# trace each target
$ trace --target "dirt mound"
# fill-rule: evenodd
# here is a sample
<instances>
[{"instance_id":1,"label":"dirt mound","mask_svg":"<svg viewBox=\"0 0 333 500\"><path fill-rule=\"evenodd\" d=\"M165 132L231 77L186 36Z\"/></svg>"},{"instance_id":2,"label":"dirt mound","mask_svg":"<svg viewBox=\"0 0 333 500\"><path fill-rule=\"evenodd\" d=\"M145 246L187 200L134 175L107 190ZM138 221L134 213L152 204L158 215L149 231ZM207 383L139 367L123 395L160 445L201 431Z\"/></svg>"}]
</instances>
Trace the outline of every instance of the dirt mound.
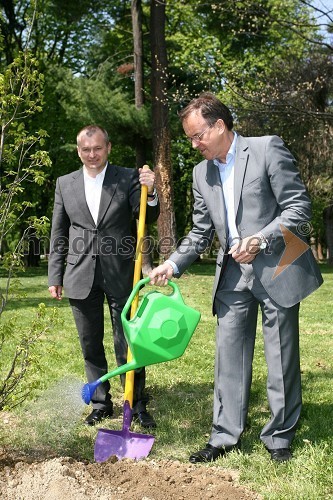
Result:
<instances>
[{"instance_id":1,"label":"dirt mound","mask_svg":"<svg viewBox=\"0 0 333 500\"><path fill-rule=\"evenodd\" d=\"M241 500L256 499L260 497L240 487L235 484L236 476L219 467L209 467L186 464L176 461L141 461L137 462L127 459L117 461L112 459L101 464L95 463L86 463L65 457L56 458L40 462L29 463L25 461L11 462L1 457L0 466L0 497L4 500L88 500L92 499L105 500L185 500L219 498L226 500Z\"/></svg>"}]
</instances>

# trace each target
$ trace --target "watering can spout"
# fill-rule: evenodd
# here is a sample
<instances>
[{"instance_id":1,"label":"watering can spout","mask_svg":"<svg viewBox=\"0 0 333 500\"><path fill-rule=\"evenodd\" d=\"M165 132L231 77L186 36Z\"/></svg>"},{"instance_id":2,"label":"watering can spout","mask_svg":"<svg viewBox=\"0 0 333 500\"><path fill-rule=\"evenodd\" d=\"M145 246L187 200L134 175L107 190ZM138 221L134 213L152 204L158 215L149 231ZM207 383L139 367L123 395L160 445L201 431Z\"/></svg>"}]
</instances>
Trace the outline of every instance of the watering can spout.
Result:
<instances>
[{"instance_id":1,"label":"watering can spout","mask_svg":"<svg viewBox=\"0 0 333 500\"><path fill-rule=\"evenodd\" d=\"M82 389L82 393L81 393L83 401L87 404L90 403L94 393L98 386L113 377L120 375L129 371L135 370L138 368L140 368L134 359L130 362L120 366L111 372L108 373L93 382L85 384Z\"/></svg>"}]
</instances>

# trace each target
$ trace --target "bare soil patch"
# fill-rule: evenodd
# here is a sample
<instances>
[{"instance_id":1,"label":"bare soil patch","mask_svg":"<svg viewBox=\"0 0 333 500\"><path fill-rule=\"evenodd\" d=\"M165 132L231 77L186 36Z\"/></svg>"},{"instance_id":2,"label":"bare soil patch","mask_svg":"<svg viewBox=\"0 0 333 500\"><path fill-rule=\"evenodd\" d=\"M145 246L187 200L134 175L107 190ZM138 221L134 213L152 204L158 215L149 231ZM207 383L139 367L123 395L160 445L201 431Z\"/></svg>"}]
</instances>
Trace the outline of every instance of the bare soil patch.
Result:
<instances>
[{"instance_id":1,"label":"bare soil patch","mask_svg":"<svg viewBox=\"0 0 333 500\"><path fill-rule=\"evenodd\" d=\"M178 461L159 461L149 460L135 461L127 459L117 461L116 457L111 457L109 461L100 464L78 461L68 457L60 457L42 461L31 461L27 458L16 458L0 450L0 499L5 500L86 500L94 499L103 500L179 500L208 499L217 498L225 500L248 500L259 499L259 496L237 485L237 477L235 473L227 471L221 467L209 467L202 465L185 464Z\"/></svg>"}]
</instances>

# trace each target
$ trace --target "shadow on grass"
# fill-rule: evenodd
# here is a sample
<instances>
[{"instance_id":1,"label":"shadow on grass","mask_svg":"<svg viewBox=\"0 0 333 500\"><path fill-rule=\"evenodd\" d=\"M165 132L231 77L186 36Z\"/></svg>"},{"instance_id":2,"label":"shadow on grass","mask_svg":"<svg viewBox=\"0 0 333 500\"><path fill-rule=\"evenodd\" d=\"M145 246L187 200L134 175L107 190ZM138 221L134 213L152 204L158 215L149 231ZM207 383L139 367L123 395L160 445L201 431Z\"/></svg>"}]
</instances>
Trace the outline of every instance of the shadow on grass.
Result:
<instances>
[{"instance_id":1,"label":"shadow on grass","mask_svg":"<svg viewBox=\"0 0 333 500\"><path fill-rule=\"evenodd\" d=\"M213 389L212 384L204 383L194 384L181 382L171 386L154 386L148 388L151 399L148 409L153 413L157 423L157 429L146 431L133 422L131 431L155 435L155 442L152 454L157 457L166 455L182 460L188 454L187 450L195 451L208 442L212 423L212 415ZM56 405L56 410L45 416L34 410L33 422L28 415L21 422L23 435L23 428L28 428L31 437L27 436L19 442L7 441L6 449L17 450L31 459L38 461L61 456L67 456L77 460L94 461L94 446L98 430L102 428L114 430L122 430L123 402L115 404L115 418L105 420L97 426L92 428L83 425L84 413L91 410L78 405L71 415L67 405ZM330 426L333 404L305 403L303 409L299 427L293 446L293 450L306 448L309 442L319 444L329 443L332 439ZM259 384L257 388L251 392L250 411L246 428L241 438L241 452L248 456L261 446L259 435L262 428L271 416L265 398L263 385Z\"/></svg>"},{"instance_id":2,"label":"shadow on grass","mask_svg":"<svg viewBox=\"0 0 333 500\"><path fill-rule=\"evenodd\" d=\"M332 442L332 433L331 429L333 409L333 404L321 403L305 403L303 406L300 421L299 428L296 435L299 440L307 442L307 441L319 443L324 442Z\"/></svg>"},{"instance_id":3,"label":"shadow on grass","mask_svg":"<svg viewBox=\"0 0 333 500\"><path fill-rule=\"evenodd\" d=\"M200 275L205 276L211 276L213 277L215 273L215 269L216 265L214 260L198 260L198 261L192 264L187 270L184 274L183 276L185 276L188 274Z\"/></svg>"},{"instance_id":4,"label":"shadow on grass","mask_svg":"<svg viewBox=\"0 0 333 500\"><path fill-rule=\"evenodd\" d=\"M17 299L10 299L6 305L5 311L14 311L22 309L22 308L27 309L31 308L32 309L37 308L40 303L44 303L48 307L70 307L69 304L68 299L64 298L60 301L55 300L46 296L47 297L33 298L25 297Z\"/></svg>"},{"instance_id":5,"label":"shadow on grass","mask_svg":"<svg viewBox=\"0 0 333 500\"><path fill-rule=\"evenodd\" d=\"M333 274L333 266L329 265L325 263L320 263L319 265L321 273L326 274Z\"/></svg>"},{"instance_id":6,"label":"shadow on grass","mask_svg":"<svg viewBox=\"0 0 333 500\"><path fill-rule=\"evenodd\" d=\"M26 267L24 270L16 272L16 277L20 278L21 277L32 277L43 276L47 276L47 267L48 265L46 261L41 261L40 265L37 267ZM8 275L8 271L6 270L2 267L0 267L0 278L6 278Z\"/></svg>"}]
</instances>

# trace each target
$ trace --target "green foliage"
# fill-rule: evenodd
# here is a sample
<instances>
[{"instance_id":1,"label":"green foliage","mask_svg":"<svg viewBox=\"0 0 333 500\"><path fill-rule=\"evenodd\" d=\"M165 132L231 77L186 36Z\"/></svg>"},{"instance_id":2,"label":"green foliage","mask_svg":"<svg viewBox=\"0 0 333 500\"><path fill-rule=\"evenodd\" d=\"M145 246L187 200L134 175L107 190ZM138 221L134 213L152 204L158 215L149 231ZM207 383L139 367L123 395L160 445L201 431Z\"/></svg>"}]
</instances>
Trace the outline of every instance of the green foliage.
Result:
<instances>
[{"instance_id":1,"label":"green foliage","mask_svg":"<svg viewBox=\"0 0 333 500\"><path fill-rule=\"evenodd\" d=\"M168 70L162 77L167 81L174 175L175 210L179 237L183 235L190 222L191 198L189 191L192 168L197 159L190 148L183 145L179 137L182 131L177 118L177 110L202 90L213 90L234 110L236 131L246 135L278 134L285 140L295 156L307 187L314 198L328 198L328 180L332 177L331 151L332 147L332 48L325 40L309 3L298 0L234 0L227 2L170 1L166 2ZM111 161L126 166L135 164L135 148L140 140L146 145L147 162L151 164L152 142L150 89L151 73L150 32L150 3L143 2L144 93L147 101L139 113L134 105L133 37L129 2L99 0L93 4L84 1L78 10L74 1L48 0L37 4L38 11L33 27L29 23L33 17L33 3L13 1L13 8L16 24L10 23L3 11L4 27L13 30L11 41L5 40L5 52L18 53L12 48L30 26L30 48L45 75L44 113L30 117L31 130L48 130L45 146L52 160L49 179L42 194L30 189L29 200L35 200L32 209L37 215L51 214L55 178L80 166L76 153L75 136L78 129L90 122L98 122L109 130L113 144ZM329 15L322 14L320 20L329 21ZM185 212L185 222L180 217Z\"/></svg>"},{"instance_id":2,"label":"green foliage","mask_svg":"<svg viewBox=\"0 0 333 500\"><path fill-rule=\"evenodd\" d=\"M47 152L41 149L47 135L44 130L29 131L30 118L42 109L42 95L43 77L39 71L36 59L27 51L19 54L0 76L0 124L1 130L0 153L0 236L1 272L4 277L0 289L0 359L1 363L0 382L0 409L4 409L7 405L14 406L21 403L28 395L32 386L23 386L22 381L27 371L37 372L38 368L37 360L34 356L34 348L38 341L48 330L55 321L55 313L51 314L41 303L31 323L26 329L19 329L16 318L12 316L2 319L10 298L24 297L20 292L19 282L12 277L24 269L23 257L26 252L30 237L39 237L48 231L48 221L46 216L39 218L34 215L28 216L29 210L35 206L37 202L30 198L27 193L32 185L40 189L46 178L46 168L50 166L50 160ZM13 349L9 349L9 341Z\"/></svg>"},{"instance_id":3,"label":"green foliage","mask_svg":"<svg viewBox=\"0 0 333 500\"><path fill-rule=\"evenodd\" d=\"M267 134L276 134L282 137L296 158L304 181L314 199L322 199L322 209L327 203L327 196L331 197L329 186L333 174L331 156L333 138L332 133L332 90L333 72L332 55L327 49L310 7L299 1L270 0L250 1L235 0L231 2L176 2L168 3L168 39L170 98L181 106L202 90L213 90L232 109L235 119L235 128L240 134L252 136ZM179 179L179 170L186 168L189 176L196 159L190 148L186 151L179 139L173 139L173 151L175 178ZM184 187L178 181L175 185L176 215L184 213ZM321 232L321 217L316 216L313 222L316 235ZM181 232L187 224L180 221ZM175 128L175 134L179 135L179 130ZM181 167L175 164L179 159ZM187 203L185 213L189 214Z\"/></svg>"},{"instance_id":4,"label":"green foliage","mask_svg":"<svg viewBox=\"0 0 333 500\"><path fill-rule=\"evenodd\" d=\"M79 131L86 123L93 123L98 122L108 129L115 143L124 143L134 147L134 142L133 138L136 134L147 138L151 133L149 125L149 113L147 108L136 109L134 103L129 101L128 96L120 91L119 86L117 82L118 78L114 77L114 86L110 87L110 82L106 77L108 68L104 67L103 71L99 72L98 77L88 80L83 78L73 77L68 73L66 79L58 84L57 90L62 97L61 102L66 112L67 118L71 123L76 123Z\"/></svg>"},{"instance_id":5,"label":"green foliage","mask_svg":"<svg viewBox=\"0 0 333 500\"><path fill-rule=\"evenodd\" d=\"M32 133L28 129L30 117L41 111L43 98L42 96L43 78L38 68L36 59L27 52L18 56L6 69L4 73L0 75L0 120L1 132L0 155L0 252L7 251L6 239L9 235L14 246L19 245L22 236L21 229L23 216L28 213L30 208L35 206L38 202L27 195L32 185L40 187L44 183L51 163L47 152L41 149L47 135L44 130L38 130ZM15 239L11 237L16 234Z\"/></svg>"},{"instance_id":6,"label":"green foliage","mask_svg":"<svg viewBox=\"0 0 333 500\"><path fill-rule=\"evenodd\" d=\"M19 330L19 335L16 333L19 327L17 318L12 317L0 323L0 357L1 361L0 382L0 410L11 408L21 404L29 395L31 391L38 383L34 376L40 372L40 360L36 352L36 346L42 337L50 332L58 323L58 315L56 309L47 309L44 303L40 303L38 307L34 318L26 329ZM30 383L23 383L23 379L29 369ZM15 291L16 300L23 297L18 297ZM10 342L10 347L6 346Z\"/></svg>"},{"instance_id":7,"label":"green foliage","mask_svg":"<svg viewBox=\"0 0 333 500\"><path fill-rule=\"evenodd\" d=\"M37 69L38 61L28 52L24 52L19 54L0 76L0 107L2 131L7 129L8 126L11 125L13 120L21 120L41 110L42 98L41 90L43 82L43 76ZM17 132L23 128L23 124L19 124Z\"/></svg>"},{"instance_id":8,"label":"green foliage","mask_svg":"<svg viewBox=\"0 0 333 500\"><path fill-rule=\"evenodd\" d=\"M312 219L311 221L314 229L313 234L317 241L324 241L325 227L323 217L323 211L327 204L325 198L319 197L312 197Z\"/></svg>"},{"instance_id":9,"label":"green foliage","mask_svg":"<svg viewBox=\"0 0 333 500\"><path fill-rule=\"evenodd\" d=\"M167 37L169 44L170 74L175 76L175 84L180 99L188 94L192 95L195 89L200 91L200 87L209 88L214 91L231 88L253 89L264 88L265 76L273 69L270 63L274 58L274 63L287 58L291 60L303 58L306 45L303 39L315 30L309 22L309 10L302 6L301 2L276 0L247 1L217 2L211 1L201 5L196 2L173 2L168 5L168 30ZM298 33L293 29L294 25L299 26ZM180 74L183 82L179 82Z\"/></svg>"},{"instance_id":10,"label":"green foliage","mask_svg":"<svg viewBox=\"0 0 333 500\"><path fill-rule=\"evenodd\" d=\"M329 177L333 174L329 152L332 146L332 130L327 122L331 107L332 62L310 6L299 0L234 0L230 2L198 2L185 0L166 2L166 34L168 57L168 71L163 77L167 81L174 170L175 209L179 236L188 227L191 208L191 194L188 195L191 174L196 158L190 148L183 145L179 137L182 132L175 112L201 90L213 90L234 110L237 131L246 135L277 134L282 136L297 158L304 179L311 193L320 197L322 192L317 189L323 176ZM28 198L40 201L35 206L36 214L51 214L55 178L80 166L76 153L75 136L78 129L90 122L96 122L106 127L110 133L113 144L111 161L126 166L135 164L135 147L141 139L146 146L147 163L152 163L152 142L150 88L151 75L150 32L150 7L148 2L143 2L144 89L146 102L140 112L134 107L134 79L132 26L130 12L130 2L83 2L78 11L75 2L49 1L38 3L39 13L31 31L31 49L45 74L44 113L33 117L31 123L34 130L45 129L48 133L45 144L53 163L45 193ZM17 34L19 40L19 26L27 25L17 2L13 2ZM179 220L185 210L185 221ZM29 12L28 2L23 2Z\"/></svg>"}]
</instances>

